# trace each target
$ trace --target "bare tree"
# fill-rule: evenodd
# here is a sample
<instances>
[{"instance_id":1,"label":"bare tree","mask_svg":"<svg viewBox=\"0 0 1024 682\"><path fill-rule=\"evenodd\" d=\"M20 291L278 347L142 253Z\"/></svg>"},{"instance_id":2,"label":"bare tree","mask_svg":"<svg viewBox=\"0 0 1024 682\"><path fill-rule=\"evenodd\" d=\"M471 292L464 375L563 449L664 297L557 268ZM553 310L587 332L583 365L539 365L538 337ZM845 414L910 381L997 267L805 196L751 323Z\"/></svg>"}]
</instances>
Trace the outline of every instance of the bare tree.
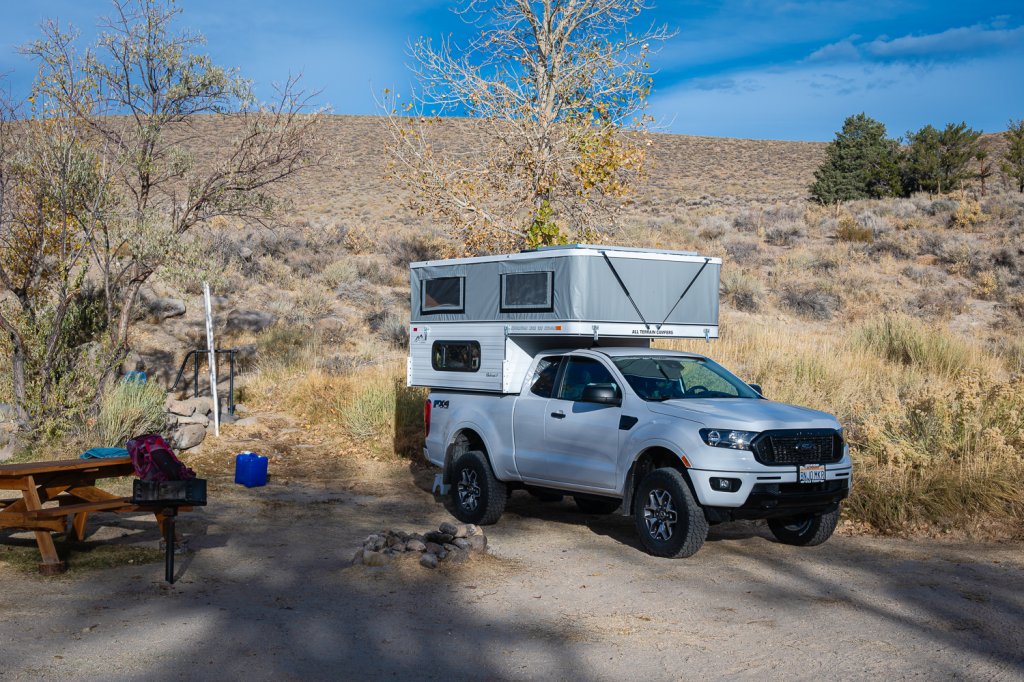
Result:
<instances>
[{"instance_id":1,"label":"bare tree","mask_svg":"<svg viewBox=\"0 0 1024 682\"><path fill-rule=\"evenodd\" d=\"M197 52L203 37L171 30L179 11L171 0L114 0L114 16L102 20L99 42L83 52L76 51L77 34L50 21L43 25L43 37L21 49L38 62L38 75L26 110L6 104L0 107L0 326L11 353L12 380L7 385L21 416L36 422L49 411L67 412L70 406L95 405L129 351L131 312L142 286L159 272L195 274L203 269L203 244L196 230L221 216L268 224L283 205L282 184L324 161L320 133L323 115L292 76L281 85L272 103L258 103L249 82ZM96 286L103 318L84 340L80 337L85 286ZM71 386L70 377L80 370L89 347L89 381Z\"/></svg>"},{"instance_id":2,"label":"bare tree","mask_svg":"<svg viewBox=\"0 0 1024 682\"><path fill-rule=\"evenodd\" d=\"M557 242L570 237L587 238L594 230L609 226L643 174L646 139L625 134L626 130L644 131L650 119L643 113L652 82L649 60L653 47L673 35L666 27L653 27L636 34L629 27L647 5L627 0L468 0L456 12L479 30L464 48L447 38L437 44L422 38L409 47L420 89L406 105L388 91L384 100L395 176L410 188L416 209L439 217L469 252ZM449 124L439 125L445 113L468 116L455 140Z\"/></svg>"},{"instance_id":3,"label":"bare tree","mask_svg":"<svg viewBox=\"0 0 1024 682\"><path fill-rule=\"evenodd\" d=\"M197 52L205 40L198 34L173 31L173 23L180 11L171 0L114 0L114 16L100 20L102 32L96 45L81 55L75 53L75 34L63 31L54 21L44 24L44 37L22 49L40 63L40 94L56 109L79 118L88 129L90 142L106 167L112 170L111 192L116 200L91 216L89 252L99 272L107 308L108 353L101 374L99 390L127 356L132 308L143 284L162 269L196 270L202 255L189 233L219 216L267 222L281 205L280 185L323 161L320 133L323 111L310 106L314 95L299 89L298 77L289 77L279 88L275 101L258 104L249 82ZM200 130L207 114L225 115L217 136L203 139ZM197 159L196 150L208 146L213 158Z\"/></svg>"}]
</instances>

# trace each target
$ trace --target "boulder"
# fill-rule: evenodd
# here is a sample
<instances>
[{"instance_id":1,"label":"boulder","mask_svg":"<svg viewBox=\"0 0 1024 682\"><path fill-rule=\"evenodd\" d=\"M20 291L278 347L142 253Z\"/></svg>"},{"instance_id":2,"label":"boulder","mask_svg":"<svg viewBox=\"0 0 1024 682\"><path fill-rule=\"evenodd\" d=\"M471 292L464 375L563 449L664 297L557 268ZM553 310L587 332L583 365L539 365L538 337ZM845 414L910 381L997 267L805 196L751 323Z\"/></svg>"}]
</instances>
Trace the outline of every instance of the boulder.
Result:
<instances>
[{"instance_id":1,"label":"boulder","mask_svg":"<svg viewBox=\"0 0 1024 682\"><path fill-rule=\"evenodd\" d=\"M466 538L455 538L452 544L459 549L467 549L471 546L469 542Z\"/></svg>"},{"instance_id":2,"label":"boulder","mask_svg":"<svg viewBox=\"0 0 1024 682\"><path fill-rule=\"evenodd\" d=\"M186 450L194 447L202 443L206 436L206 429L203 425L197 424L187 424L177 428L172 437L172 445L179 450Z\"/></svg>"},{"instance_id":3,"label":"boulder","mask_svg":"<svg viewBox=\"0 0 1024 682\"><path fill-rule=\"evenodd\" d=\"M197 412L190 416L178 416L177 421L178 425L193 424L198 424L204 427L208 426L211 420L206 416Z\"/></svg>"},{"instance_id":4,"label":"boulder","mask_svg":"<svg viewBox=\"0 0 1024 682\"><path fill-rule=\"evenodd\" d=\"M453 549L455 550L449 551L445 559L446 563L455 564L460 564L468 562L470 558L470 554L468 550L460 549Z\"/></svg>"},{"instance_id":5,"label":"boulder","mask_svg":"<svg viewBox=\"0 0 1024 682\"><path fill-rule=\"evenodd\" d=\"M248 416L250 417L245 417L235 422L235 426L246 427L251 427L256 426L260 423L256 416Z\"/></svg>"},{"instance_id":6,"label":"boulder","mask_svg":"<svg viewBox=\"0 0 1024 682\"><path fill-rule=\"evenodd\" d=\"M426 549L426 545L422 541L412 538L406 541L406 551L415 552L424 552Z\"/></svg>"},{"instance_id":7,"label":"boulder","mask_svg":"<svg viewBox=\"0 0 1024 682\"><path fill-rule=\"evenodd\" d=\"M466 540L469 544L469 550L477 552L485 552L487 548L487 537L481 533L469 536Z\"/></svg>"},{"instance_id":8,"label":"boulder","mask_svg":"<svg viewBox=\"0 0 1024 682\"><path fill-rule=\"evenodd\" d=\"M167 411L175 415L182 417L190 417L196 412L196 404L191 400L180 400L168 399L166 406Z\"/></svg>"},{"instance_id":9,"label":"boulder","mask_svg":"<svg viewBox=\"0 0 1024 682\"><path fill-rule=\"evenodd\" d=\"M449 522L444 522L440 524L439 529L440 533L450 535L454 537L457 536L458 527L454 524Z\"/></svg>"},{"instance_id":10,"label":"boulder","mask_svg":"<svg viewBox=\"0 0 1024 682\"><path fill-rule=\"evenodd\" d=\"M442 545L446 543L450 543L454 538L452 534L436 531L432 531L425 534L426 541Z\"/></svg>"},{"instance_id":11,"label":"boulder","mask_svg":"<svg viewBox=\"0 0 1024 682\"><path fill-rule=\"evenodd\" d=\"M425 551L432 554L439 555L444 552L443 547L435 543L429 541L425 543Z\"/></svg>"},{"instance_id":12,"label":"boulder","mask_svg":"<svg viewBox=\"0 0 1024 682\"><path fill-rule=\"evenodd\" d=\"M432 569L437 568L439 561L438 556L432 553L426 552L421 555L419 562L421 566Z\"/></svg>"},{"instance_id":13,"label":"boulder","mask_svg":"<svg viewBox=\"0 0 1024 682\"><path fill-rule=\"evenodd\" d=\"M147 305L150 316L158 321L162 321L166 319L180 317L186 314L186 306L184 301L180 299L170 298L159 298L150 300Z\"/></svg>"},{"instance_id":14,"label":"boulder","mask_svg":"<svg viewBox=\"0 0 1024 682\"><path fill-rule=\"evenodd\" d=\"M277 320L277 316L270 313L253 310L241 310L235 309L228 313L224 324L225 330L229 332L246 331L257 333L263 331L273 325Z\"/></svg>"}]
</instances>

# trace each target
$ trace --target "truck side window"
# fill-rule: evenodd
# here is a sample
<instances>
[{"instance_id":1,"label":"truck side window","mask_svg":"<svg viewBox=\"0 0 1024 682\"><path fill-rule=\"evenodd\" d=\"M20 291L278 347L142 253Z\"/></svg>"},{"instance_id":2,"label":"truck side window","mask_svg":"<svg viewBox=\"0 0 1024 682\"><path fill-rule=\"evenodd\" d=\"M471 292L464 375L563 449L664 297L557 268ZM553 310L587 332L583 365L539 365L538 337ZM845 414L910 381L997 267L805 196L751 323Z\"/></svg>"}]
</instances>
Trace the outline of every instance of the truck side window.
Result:
<instances>
[{"instance_id":1,"label":"truck side window","mask_svg":"<svg viewBox=\"0 0 1024 682\"><path fill-rule=\"evenodd\" d=\"M536 395L541 397L548 398L552 396L555 381L562 358L561 356L543 357L538 363L531 384L531 392Z\"/></svg>"},{"instance_id":2,"label":"truck side window","mask_svg":"<svg viewBox=\"0 0 1024 682\"><path fill-rule=\"evenodd\" d=\"M583 357L571 357L568 364L558 397L563 400L577 401L581 399L585 388L591 384L610 384L618 390L618 386L610 371L599 360Z\"/></svg>"}]
</instances>

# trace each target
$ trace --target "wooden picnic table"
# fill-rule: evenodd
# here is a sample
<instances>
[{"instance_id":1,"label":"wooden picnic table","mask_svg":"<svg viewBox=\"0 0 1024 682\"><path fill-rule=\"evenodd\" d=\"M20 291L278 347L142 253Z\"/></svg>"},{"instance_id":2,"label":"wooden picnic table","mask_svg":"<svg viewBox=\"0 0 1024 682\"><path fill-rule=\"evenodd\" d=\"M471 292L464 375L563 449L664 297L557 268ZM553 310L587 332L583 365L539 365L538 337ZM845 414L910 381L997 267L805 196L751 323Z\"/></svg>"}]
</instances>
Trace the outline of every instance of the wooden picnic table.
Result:
<instances>
[{"instance_id":1,"label":"wooden picnic table","mask_svg":"<svg viewBox=\"0 0 1024 682\"><path fill-rule=\"evenodd\" d=\"M33 530L41 556L40 572L49 575L64 572L65 566L58 556L51 533L69 533L79 540L83 540L89 513L100 511L125 512L152 512L163 531L165 516L163 507L132 504L130 497L118 496L97 486L97 480L133 475L133 467L129 457L107 459L63 460L0 465L0 491L17 491L21 497L0 500L0 528Z\"/></svg>"}]
</instances>

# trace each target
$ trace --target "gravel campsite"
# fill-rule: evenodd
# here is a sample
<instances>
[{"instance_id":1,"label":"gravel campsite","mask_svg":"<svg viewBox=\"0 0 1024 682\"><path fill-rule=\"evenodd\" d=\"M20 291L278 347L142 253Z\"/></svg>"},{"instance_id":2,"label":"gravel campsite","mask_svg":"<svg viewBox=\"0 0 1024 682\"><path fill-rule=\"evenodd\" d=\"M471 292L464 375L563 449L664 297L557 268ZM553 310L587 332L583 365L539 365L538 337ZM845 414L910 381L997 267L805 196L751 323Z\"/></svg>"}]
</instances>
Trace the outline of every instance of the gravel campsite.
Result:
<instances>
[{"instance_id":1,"label":"gravel campsite","mask_svg":"<svg viewBox=\"0 0 1024 682\"><path fill-rule=\"evenodd\" d=\"M702 551L687 560L662 560L643 553L629 517L581 515L569 502L543 502L522 492L514 494L500 523L486 528L488 551L461 562L426 568L410 555L377 567L351 562L367 536L388 528L408 532L426 531L453 520L429 493L433 469L385 461L328 469L294 434L290 442L276 441L270 484L252 490L232 484L226 456L210 453L197 462L225 473L210 477L210 505L178 520L188 549L177 561L178 582L164 583L157 532L151 518L95 515L87 542L148 548L147 563L122 563L91 570L71 563L63 577L41 577L29 568L0 562L4 619L0 629L0 679L122 680L271 679L524 679L581 680L742 678L965 679L1012 680L1024 677L1024 555L1019 544L972 541L969 537L924 539L879 538L845 525L829 543L815 548L788 547L773 540L765 525L751 522L714 526ZM36 551L28 537L3 545L0 554Z\"/></svg>"}]
</instances>

